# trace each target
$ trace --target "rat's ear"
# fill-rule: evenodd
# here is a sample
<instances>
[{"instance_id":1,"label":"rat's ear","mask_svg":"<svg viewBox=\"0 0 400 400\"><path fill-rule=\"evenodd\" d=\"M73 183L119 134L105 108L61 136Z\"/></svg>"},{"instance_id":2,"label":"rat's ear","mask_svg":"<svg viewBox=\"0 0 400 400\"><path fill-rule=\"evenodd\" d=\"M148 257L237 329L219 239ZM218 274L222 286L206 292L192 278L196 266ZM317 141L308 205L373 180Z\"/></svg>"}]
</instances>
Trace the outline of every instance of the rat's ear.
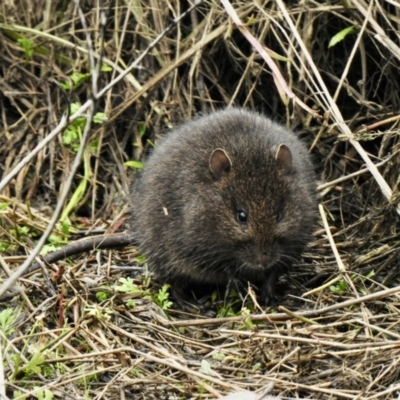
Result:
<instances>
[{"instance_id":1,"label":"rat's ear","mask_svg":"<svg viewBox=\"0 0 400 400\"><path fill-rule=\"evenodd\" d=\"M213 175L216 180L221 180L222 176L229 173L231 169L232 165L231 160L223 149L218 148L214 150L210 157L209 162L209 166L211 171Z\"/></svg>"},{"instance_id":2,"label":"rat's ear","mask_svg":"<svg viewBox=\"0 0 400 400\"><path fill-rule=\"evenodd\" d=\"M278 167L282 169L285 174L289 174L293 169L292 158L292 154L290 149L287 145L283 144L280 144L277 151L275 156L277 163Z\"/></svg>"}]
</instances>

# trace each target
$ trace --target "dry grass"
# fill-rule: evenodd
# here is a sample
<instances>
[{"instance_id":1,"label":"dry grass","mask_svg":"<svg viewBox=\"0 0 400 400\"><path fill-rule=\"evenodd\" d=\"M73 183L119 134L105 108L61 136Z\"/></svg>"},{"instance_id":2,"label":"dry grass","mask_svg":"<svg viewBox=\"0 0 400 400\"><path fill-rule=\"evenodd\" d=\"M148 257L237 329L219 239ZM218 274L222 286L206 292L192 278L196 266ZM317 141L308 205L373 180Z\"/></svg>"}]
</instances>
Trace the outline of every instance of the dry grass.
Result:
<instances>
[{"instance_id":1,"label":"dry grass","mask_svg":"<svg viewBox=\"0 0 400 400\"><path fill-rule=\"evenodd\" d=\"M40 388L50 389L57 399L210 399L240 389L259 390L274 382L273 395L318 399L398 399L400 395L400 235L399 214L400 4L395 0L366 3L362 0L338 2L232 1L230 10L227 2L205 1L175 25L171 22L189 8L185 0L148 0L111 3L102 39L100 3L82 2L83 20L73 2L35 2L28 0L7 0L0 4L0 189L0 260L3 282L0 291L5 291L5 278L17 272L53 219L68 215L71 222L67 236L65 224L56 223L50 242L72 240L82 231L119 230L124 220L132 170L124 166L125 161L142 159L152 141L182 119L231 104L260 110L296 130L309 143L320 178L321 221L313 242L288 283L280 308L261 310L248 298L246 311L215 302L221 318L190 315L171 309L166 311L155 304L158 288L142 276L135 248L119 252L97 252L20 279L2 297L0 320L0 341L3 363L0 372L0 394L11 397ZM100 91L131 66L131 70L97 98L97 112L104 112L109 121L85 129L84 121L71 116L87 138L68 143L63 116L73 102L85 106L87 115L93 115L93 89ZM123 293L117 290L121 278L131 277L145 293ZM354 24L357 31L330 49L327 44L336 33ZM90 58L112 68L101 72L97 80L90 72ZM245 38L250 33L266 50L261 56ZM172 28L153 47L148 45L172 23ZM271 73L272 62L283 77L274 80ZM84 161L74 164L79 147ZM7 326L6 309L14 310ZM83 78L79 85L72 82L73 76ZM59 85L67 82L73 90L65 90ZM239 30L230 17L243 23ZM307 107L320 115L313 118Z\"/></svg>"}]
</instances>

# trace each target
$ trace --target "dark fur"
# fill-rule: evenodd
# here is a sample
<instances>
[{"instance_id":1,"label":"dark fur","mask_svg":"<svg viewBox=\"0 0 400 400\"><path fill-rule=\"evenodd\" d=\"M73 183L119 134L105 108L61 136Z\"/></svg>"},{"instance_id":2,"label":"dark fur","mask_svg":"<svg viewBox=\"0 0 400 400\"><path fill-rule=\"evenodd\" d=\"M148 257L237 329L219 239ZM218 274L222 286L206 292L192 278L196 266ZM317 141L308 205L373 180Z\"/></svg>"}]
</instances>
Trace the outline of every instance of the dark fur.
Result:
<instances>
[{"instance_id":1,"label":"dark fur","mask_svg":"<svg viewBox=\"0 0 400 400\"><path fill-rule=\"evenodd\" d=\"M131 220L135 239L147 259L149 267L163 281L184 285L188 283L225 284L231 279L251 282L260 288L261 299L267 301L273 297L276 280L299 258L302 251L310 240L316 217L316 180L306 148L294 134L283 127L256 113L237 109L231 109L213 113L195 120L189 121L170 132L159 142L132 188L133 216ZM219 180L215 179L209 167L210 156L217 147L223 149L232 162L231 171ZM277 165L276 152L281 144L287 145L291 151L293 159L293 169L286 173ZM247 225L240 224L236 218L236 209L240 206L250 214ZM277 220L279 212L283 218Z\"/></svg>"}]
</instances>

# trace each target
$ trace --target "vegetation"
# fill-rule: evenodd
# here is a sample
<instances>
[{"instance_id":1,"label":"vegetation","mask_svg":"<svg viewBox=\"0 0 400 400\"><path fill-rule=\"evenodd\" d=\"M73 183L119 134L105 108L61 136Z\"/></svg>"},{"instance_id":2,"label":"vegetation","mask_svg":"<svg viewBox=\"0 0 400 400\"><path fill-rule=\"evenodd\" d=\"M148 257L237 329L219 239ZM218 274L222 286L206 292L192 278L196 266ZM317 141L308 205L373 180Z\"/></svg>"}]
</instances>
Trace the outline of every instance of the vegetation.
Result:
<instances>
[{"instance_id":1,"label":"vegetation","mask_svg":"<svg viewBox=\"0 0 400 400\"><path fill-rule=\"evenodd\" d=\"M295 398L324 399L398 399L400 391L400 269L400 203L400 114L400 9L395 0L367 3L362 0L313 2L218 0L204 0L188 13L189 1L139 0L124 2L40 2L20 0L0 3L0 291L0 343L2 360L0 394L15 399L90 398L213 399L235 390L260 390L274 382L272 394ZM303 261L281 285L280 306L261 308L251 290L244 300L234 293L213 293L205 300L218 317L182 312L173 304L168 286L159 287L147 274L145 261L135 248L85 254L23 277L10 286L8 280L20 267L46 234L46 252L94 230L112 232L121 229L126 218L130 183L157 139L180 121L211 110L233 105L259 110L296 131L310 147L320 179L319 193L321 220Z\"/></svg>"}]
</instances>

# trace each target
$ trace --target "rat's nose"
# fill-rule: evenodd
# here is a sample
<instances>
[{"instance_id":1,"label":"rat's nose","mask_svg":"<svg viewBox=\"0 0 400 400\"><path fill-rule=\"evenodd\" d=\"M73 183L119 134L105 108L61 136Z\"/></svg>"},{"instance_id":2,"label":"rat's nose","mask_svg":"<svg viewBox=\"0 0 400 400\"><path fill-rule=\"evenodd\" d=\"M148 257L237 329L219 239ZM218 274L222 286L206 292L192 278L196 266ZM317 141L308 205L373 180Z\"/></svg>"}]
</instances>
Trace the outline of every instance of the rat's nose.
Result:
<instances>
[{"instance_id":1,"label":"rat's nose","mask_svg":"<svg viewBox=\"0 0 400 400\"><path fill-rule=\"evenodd\" d=\"M263 267L267 267L270 264L271 260L271 256L269 253L265 252L260 252L258 256L258 261L259 265Z\"/></svg>"}]
</instances>

